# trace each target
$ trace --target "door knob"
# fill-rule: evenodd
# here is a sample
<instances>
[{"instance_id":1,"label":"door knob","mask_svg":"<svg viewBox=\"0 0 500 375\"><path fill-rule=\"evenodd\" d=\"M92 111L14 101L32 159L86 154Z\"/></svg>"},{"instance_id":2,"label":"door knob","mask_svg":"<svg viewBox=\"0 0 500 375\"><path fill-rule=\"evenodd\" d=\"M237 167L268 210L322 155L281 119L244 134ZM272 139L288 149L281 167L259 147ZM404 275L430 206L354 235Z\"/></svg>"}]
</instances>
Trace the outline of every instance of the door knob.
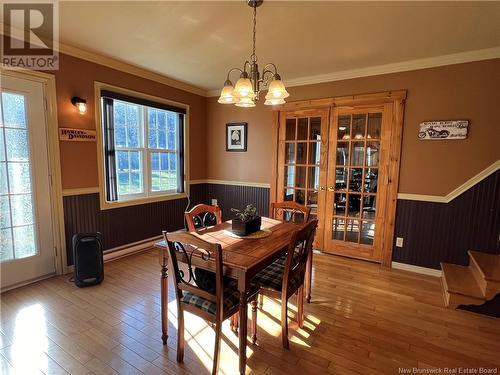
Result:
<instances>
[{"instance_id":1,"label":"door knob","mask_svg":"<svg viewBox=\"0 0 500 375\"><path fill-rule=\"evenodd\" d=\"M326 190L324 186L320 186L319 189L319 191L325 191Z\"/></svg>"},{"instance_id":2,"label":"door knob","mask_svg":"<svg viewBox=\"0 0 500 375\"><path fill-rule=\"evenodd\" d=\"M335 187L332 186L328 187L328 191L331 192L335 191L334 190L334 188Z\"/></svg>"}]
</instances>

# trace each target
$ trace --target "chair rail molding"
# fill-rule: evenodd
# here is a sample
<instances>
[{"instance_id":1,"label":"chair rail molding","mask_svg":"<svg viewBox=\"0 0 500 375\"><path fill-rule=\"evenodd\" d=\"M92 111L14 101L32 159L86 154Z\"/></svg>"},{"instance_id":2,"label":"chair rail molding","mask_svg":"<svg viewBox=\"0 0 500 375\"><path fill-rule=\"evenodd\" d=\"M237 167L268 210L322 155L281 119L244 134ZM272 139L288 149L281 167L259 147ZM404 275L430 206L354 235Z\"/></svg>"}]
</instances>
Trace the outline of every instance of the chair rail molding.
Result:
<instances>
[{"instance_id":1,"label":"chair rail molding","mask_svg":"<svg viewBox=\"0 0 500 375\"><path fill-rule=\"evenodd\" d=\"M500 160L498 160L474 176L452 191L445 196L421 195L417 194L399 193L398 194L397 198L401 200L410 200L431 202L440 203L449 203L460 195L492 174L497 171L500 167Z\"/></svg>"}]
</instances>

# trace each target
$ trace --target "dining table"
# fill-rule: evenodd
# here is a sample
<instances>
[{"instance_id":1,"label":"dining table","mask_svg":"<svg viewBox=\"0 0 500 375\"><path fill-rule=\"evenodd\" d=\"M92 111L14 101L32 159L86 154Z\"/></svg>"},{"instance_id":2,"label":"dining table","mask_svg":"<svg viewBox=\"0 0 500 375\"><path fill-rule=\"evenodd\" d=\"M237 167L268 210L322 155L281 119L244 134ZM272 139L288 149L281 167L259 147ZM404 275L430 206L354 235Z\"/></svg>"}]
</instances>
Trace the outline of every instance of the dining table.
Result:
<instances>
[{"instance_id":1,"label":"dining table","mask_svg":"<svg viewBox=\"0 0 500 375\"><path fill-rule=\"evenodd\" d=\"M256 274L285 254L291 241L294 231L302 229L308 223L283 221L262 217L261 232L266 234L261 236L249 236L245 237L235 236L231 231L231 220L197 232L191 232L196 236L208 242L221 244L222 250L224 276L236 279L240 294L239 315L239 346L238 350L239 360L239 373L244 375L246 368L247 329L248 320L247 313L247 298L251 280ZM168 334L168 244L163 240L154 244L159 251L161 270L161 305L162 337L163 343L167 344ZM305 287L306 295L310 296L311 286L311 270L312 256L308 261L308 266L306 270ZM212 269L209 263L201 262L195 266L201 266L206 269L215 272L215 264ZM178 258L179 262L187 263L191 260L179 253Z\"/></svg>"}]
</instances>

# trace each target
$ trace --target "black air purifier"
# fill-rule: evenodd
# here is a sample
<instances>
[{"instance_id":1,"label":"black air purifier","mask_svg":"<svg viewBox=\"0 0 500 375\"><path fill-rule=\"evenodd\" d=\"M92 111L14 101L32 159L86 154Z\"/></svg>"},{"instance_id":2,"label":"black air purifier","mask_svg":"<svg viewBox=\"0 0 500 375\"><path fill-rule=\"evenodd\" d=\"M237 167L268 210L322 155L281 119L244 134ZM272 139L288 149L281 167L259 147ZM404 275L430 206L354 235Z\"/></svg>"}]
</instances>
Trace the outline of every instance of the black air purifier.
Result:
<instances>
[{"instance_id":1,"label":"black air purifier","mask_svg":"<svg viewBox=\"0 0 500 375\"><path fill-rule=\"evenodd\" d=\"M73 256L74 264L74 282L77 287L85 287L101 283L104 278L102 239L102 234L97 232L98 233L85 233L75 234L72 239Z\"/></svg>"}]
</instances>

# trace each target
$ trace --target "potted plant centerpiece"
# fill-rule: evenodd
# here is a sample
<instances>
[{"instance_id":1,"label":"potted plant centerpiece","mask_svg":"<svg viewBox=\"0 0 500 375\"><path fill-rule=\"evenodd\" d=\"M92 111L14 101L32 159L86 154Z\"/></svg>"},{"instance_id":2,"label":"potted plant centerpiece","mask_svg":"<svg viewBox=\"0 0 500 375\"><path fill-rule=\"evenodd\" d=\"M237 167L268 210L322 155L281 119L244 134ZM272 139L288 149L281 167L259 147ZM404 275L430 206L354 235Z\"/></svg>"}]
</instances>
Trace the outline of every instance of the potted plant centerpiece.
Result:
<instances>
[{"instance_id":1,"label":"potted plant centerpiece","mask_svg":"<svg viewBox=\"0 0 500 375\"><path fill-rule=\"evenodd\" d=\"M259 231L261 226L261 217L257 215L257 210L255 206L251 204L249 204L242 210L231 208L231 211L234 212L236 217L232 220L232 232L236 234L236 235L245 236L255 232Z\"/></svg>"}]
</instances>

